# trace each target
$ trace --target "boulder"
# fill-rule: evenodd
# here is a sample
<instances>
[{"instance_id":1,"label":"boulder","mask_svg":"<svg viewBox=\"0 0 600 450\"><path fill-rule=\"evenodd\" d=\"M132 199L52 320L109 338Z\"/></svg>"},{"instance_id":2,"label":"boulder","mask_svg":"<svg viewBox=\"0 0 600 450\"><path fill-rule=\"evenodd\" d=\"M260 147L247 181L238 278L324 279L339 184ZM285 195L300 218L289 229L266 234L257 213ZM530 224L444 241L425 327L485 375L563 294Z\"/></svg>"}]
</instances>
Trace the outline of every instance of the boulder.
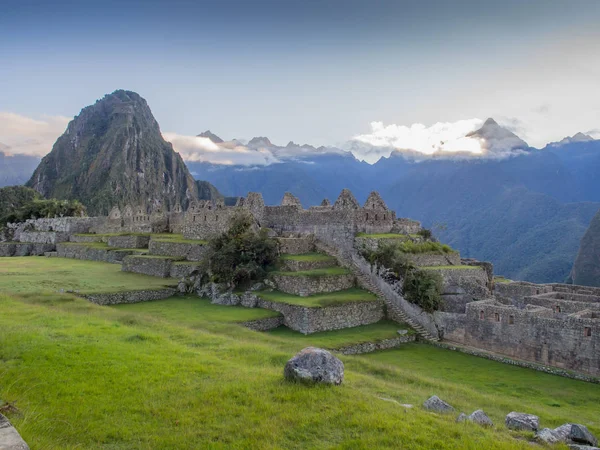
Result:
<instances>
[{"instance_id":1,"label":"boulder","mask_svg":"<svg viewBox=\"0 0 600 450\"><path fill-rule=\"evenodd\" d=\"M284 377L289 380L311 383L333 384L338 385L342 383L344 376L344 366L343 362L328 351L319 348L311 347L307 347L298 353L286 363L284 370Z\"/></svg>"},{"instance_id":2,"label":"boulder","mask_svg":"<svg viewBox=\"0 0 600 450\"><path fill-rule=\"evenodd\" d=\"M564 441L559 434L554 429L544 428L536 433L535 440L549 444L554 444L559 442Z\"/></svg>"},{"instance_id":3,"label":"boulder","mask_svg":"<svg viewBox=\"0 0 600 450\"><path fill-rule=\"evenodd\" d=\"M17 431L11 424L6 417L0 414L0 450L29 450L29 447L21 437Z\"/></svg>"},{"instance_id":4,"label":"boulder","mask_svg":"<svg viewBox=\"0 0 600 450\"><path fill-rule=\"evenodd\" d=\"M423 403L423 407L428 410L445 413L449 413L454 411L453 407L444 401L439 398L439 397L434 395L427 400Z\"/></svg>"},{"instance_id":5,"label":"boulder","mask_svg":"<svg viewBox=\"0 0 600 450\"><path fill-rule=\"evenodd\" d=\"M576 444L571 444L567 447L571 450L600 450L600 448L591 446Z\"/></svg>"},{"instance_id":6,"label":"boulder","mask_svg":"<svg viewBox=\"0 0 600 450\"><path fill-rule=\"evenodd\" d=\"M523 413L516 412L512 412L507 415L505 420L506 426L510 429L514 430L537 431L539 427L539 417L534 415Z\"/></svg>"},{"instance_id":7,"label":"boulder","mask_svg":"<svg viewBox=\"0 0 600 450\"><path fill-rule=\"evenodd\" d=\"M493 426L493 423L491 419L485 414L483 410L477 410L467 417L467 420L471 422L476 423L483 426Z\"/></svg>"},{"instance_id":8,"label":"boulder","mask_svg":"<svg viewBox=\"0 0 600 450\"><path fill-rule=\"evenodd\" d=\"M457 418L456 422L459 423L464 422L466 421L468 416L464 413L460 413L460 414Z\"/></svg>"},{"instance_id":9,"label":"boulder","mask_svg":"<svg viewBox=\"0 0 600 450\"><path fill-rule=\"evenodd\" d=\"M593 446L597 446L598 442L597 438L583 425L579 424L571 424L571 428L570 432L569 437L574 443L588 445Z\"/></svg>"}]
</instances>

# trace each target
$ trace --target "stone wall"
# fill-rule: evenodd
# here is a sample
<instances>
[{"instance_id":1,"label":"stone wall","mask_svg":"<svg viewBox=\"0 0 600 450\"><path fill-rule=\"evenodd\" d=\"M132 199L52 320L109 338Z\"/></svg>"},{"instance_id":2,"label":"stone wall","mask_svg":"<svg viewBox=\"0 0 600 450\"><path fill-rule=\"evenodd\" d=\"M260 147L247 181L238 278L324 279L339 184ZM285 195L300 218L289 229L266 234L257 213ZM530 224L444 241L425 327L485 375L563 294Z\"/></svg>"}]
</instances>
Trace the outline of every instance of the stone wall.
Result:
<instances>
[{"instance_id":1,"label":"stone wall","mask_svg":"<svg viewBox=\"0 0 600 450\"><path fill-rule=\"evenodd\" d=\"M111 293L84 294L78 293L75 294L86 299L93 303L100 305L110 305L130 303L135 303L168 298L174 296L178 291L174 288L166 288L162 289L130 291Z\"/></svg>"},{"instance_id":2,"label":"stone wall","mask_svg":"<svg viewBox=\"0 0 600 450\"><path fill-rule=\"evenodd\" d=\"M359 343L335 349L336 352L348 355L371 353L376 351L400 347L403 344L416 341L416 335L405 335L393 338L380 340L373 342L367 342Z\"/></svg>"},{"instance_id":3,"label":"stone wall","mask_svg":"<svg viewBox=\"0 0 600 450\"><path fill-rule=\"evenodd\" d=\"M109 247L121 248L128 249L142 249L147 248L150 241L150 235L125 235L123 236L110 236L107 242Z\"/></svg>"},{"instance_id":4,"label":"stone wall","mask_svg":"<svg viewBox=\"0 0 600 450\"><path fill-rule=\"evenodd\" d=\"M96 261L119 264L129 255L136 254L133 250L110 249L106 248L98 248L86 246L85 244L73 243L61 243L56 245L57 256L61 257L74 259Z\"/></svg>"},{"instance_id":5,"label":"stone wall","mask_svg":"<svg viewBox=\"0 0 600 450\"><path fill-rule=\"evenodd\" d=\"M22 231L19 236L19 241L28 243L49 244L56 244L56 243L69 241L69 234L65 232L37 231Z\"/></svg>"},{"instance_id":6,"label":"stone wall","mask_svg":"<svg viewBox=\"0 0 600 450\"><path fill-rule=\"evenodd\" d=\"M419 232L422 228L420 222L406 218L399 218L394 221L391 232L395 233L406 234L415 234Z\"/></svg>"},{"instance_id":7,"label":"stone wall","mask_svg":"<svg viewBox=\"0 0 600 450\"><path fill-rule=\"evenodd\" d=\"M333 292L348 289L355 286L355 277L351 274L343 275L306 276L294 275L272 275L272 278L280 291L290 294L301 296L307 296L315 294Z\"/></svg>"},{"instance_id":8,"label":"stone wall","mask_svg":"<svg viewBox=\"0 0 600 450\"><path fill-rule=\"evenodd\" d=\"M443 254L431 253L407 254L408 259L416 266L440 266L457 265L461 265L461 260L460 255L457 251L453 253L447 253Z\"/></svg>"},{"instance_id":9,"label":"stone wall","mask_svg":"<svg viewBox=\"0 0 600 450\"><path fill-rule=\"evenodd\" d=\"M284 324L284 318L281 314L280 316L266 318L253 320L240 323L245 327L255 331L266 331L274 329L279 327Z\"/></svg>"},{"instance_id":10,"label":"stone wall","mask_svg":"<svg viewBox=\"0 0 600 450\"><path fill-rule=\"evenodd\" d=\"M442 311L436 311L433 315L435 323L436 323L440 338L446 340L458 343L464 344L465 339L466 313L458 313Z\"/></svg>"},{"instance_id":11,"label":"stone wall","mask_svg":"<svg viewBox=\"0 0 600 450\"><path fill-rule=\"evenodd\" d=\"M170 271L170 277L180 279L185 277L189 277L193 272L199 269L200 265L198 263L190 262L178 261L172 263Z\"/></svg>"},{"instance_id":12,"label":"stone wall","mask_svg":"<svg viewBox=\"0 0 600 450\"><path fill-rule=\"evenodd\" d=\"M400 244L409 240L408 236L404 237L392 238L375 238L363 236L358 236L354 238L354 246L358 251L369 250L374 251L378 249L380 245L393 245Z\"/></svg>"},{"instance_id":13,"label":"stone wall","mask_svg":"<svg viewBox=\"0 0 600 450\"><path fill-rule=\"evenodd\" d=\"M108 237L94 235L74 234L70 236L69 241L75 243L93 243L106 242L108 241Z\"/></svg>"},{"instance_id":14,"label":"stone wall","mask_svg":"<svg viewBox=\"0 0 600 450\"><path fill-rule=\"evenodd\" d=\"M197 244L165 241L152 239L149 244L149 253L152 255L175 257L184 258L191 261L199 261L203 259L207 251L207 247L201 244Z\"/></svg>"},{"instance_id":15,"label":"stone wall","mask_svg":"<svg viewBox=\"0 0 600 450\"><path fill-rule=\"evenodd\" d=\"M556 315L552 310L536 306L524 309L520 309L502 304L496 301L488 300L467 304L465 339L465 344L513 357L538 363L587 373L596 376L600 375L600 319Z\"/></svg>"},{"instance_id":16,"label":"stone wall","mask_svg":"<svg viewBox=\"0 0 600 450\"><path fill-rule=\"evenodd\" d=\"M301 254L310 253L315 251L314 240L312 237L289 237L287 238L281 237L276 239L279 245L280 253L285 254Z\"/></svg>"},{"instance_id":17,"label":"stone wall","mask_svg":"<svg viewBox=\"0 0 600 450\"><path fill-rule=\"evenodd\" d=\"M27 256L43 256L47 252L51 252L55 250L56 246L53 244L41 244L14 242L2 242L0 245L0 257Z\"/></svg>"},{"instance_id":18,"label":"stone wall","mask_svg":"<svg viewBox=\"0 0 600 450\"><path fill-rule=\"evenodd\" d=\"M283 270L296 272L297 271L302 271L311 270L329 267L337 265L336 259L332 258L331 259L313 260L307 260L281 259L281 262Z\"/></svg>"},{"instance_id":19,"label":"stone wall","mask_svg":"<svg viewBox=\"0 0 600 450\"><path fill-rule=\"evenodd\" d=\"M176 260L166 257L161 257L141 255L139 256L132 255L124 257L122 265L122 271L138 273L165 278L170 277L172 265Z\"/></svg>"}]
</instances>

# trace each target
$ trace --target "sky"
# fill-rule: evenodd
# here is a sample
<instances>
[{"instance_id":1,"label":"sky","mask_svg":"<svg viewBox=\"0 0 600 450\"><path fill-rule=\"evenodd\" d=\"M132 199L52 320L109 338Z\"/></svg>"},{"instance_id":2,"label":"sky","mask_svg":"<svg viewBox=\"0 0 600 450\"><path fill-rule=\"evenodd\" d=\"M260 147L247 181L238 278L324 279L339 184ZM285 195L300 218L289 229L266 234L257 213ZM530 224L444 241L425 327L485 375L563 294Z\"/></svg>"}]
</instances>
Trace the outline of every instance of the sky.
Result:
<instances>
[{"instance_id":1,"label":"sky","mask_svg":"<svg viewBox=\"0 0 600 450\"><path fill-rule=\"evenodd\" d=\"M491 116L536 148L581 131L600 138L600 0L410 1L300 0L246 1L59 1L0 0L0 141L14 153L45 154L71 118L105 94L121 88L136 91L147 100L164 134L184 143L207 128L226 140L267 136L276 144L299 143L342 146L349 141L380 142L382 129L398 147L428 145L439 138L440 129L449 149L461 145L466 123L474 127Z\"/></svg>"}]
</instances>

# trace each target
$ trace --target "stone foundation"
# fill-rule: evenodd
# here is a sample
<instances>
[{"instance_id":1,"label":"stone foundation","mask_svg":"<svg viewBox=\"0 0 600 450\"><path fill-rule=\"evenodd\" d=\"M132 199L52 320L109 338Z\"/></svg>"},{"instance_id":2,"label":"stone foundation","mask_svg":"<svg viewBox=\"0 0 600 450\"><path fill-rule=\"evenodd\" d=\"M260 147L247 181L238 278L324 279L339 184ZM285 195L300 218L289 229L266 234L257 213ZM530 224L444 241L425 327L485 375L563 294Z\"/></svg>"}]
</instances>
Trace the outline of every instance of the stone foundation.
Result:
<instances>
[{"instance_id":1,"label":"stone foundation","mask_svg":"<svg viewBox=\"0 0 600 450\"><path fill-rule=\"evenodd\" d=\"M189 277L194 271L199 269L200 264L191 262L175 262L171 264L170 277L175 278L180 279L185 277Z\"/></svg>"},{"instance_id":2,"label":"stone foundation","mask_svg":"<svg viewBox=\"0 0 600 450\"><path fill-rule=\"evenodd\" d=\"M310 253L315 251L314 240L309 237L296 238L298 237L291 237L289 238L278 238L279 246L281 254L301 254Z\"/></svg>"},{"instance_id":3,"label":"stone foundation","mask_svg":"<svg viewBox=\"0 0 600 450\"><path fill-rule=\"evenodd\" d=\"M56 245L57 256L67 258L83 260L97 261L117 264L122 262L125 257L137 253L133 250L125 250L89 247L84 244L72 243L64 243Z\"/></svg>"},{"instance_id":4,"label":"stone foundation","mask_svg":"<svg viewBox=\"0 0 600 450\"><path fill-rule=\"evenodd\" d=\"M284 324L284 316L276 316L278 317L273 317L248 321L242 323L242 325L246 327L255 331L268 331L279 327Z\"/></svg>"},{"instance_id":5,"label":"stone foundation","mask_svg":"<svg viewBox=\"0 0 600 450\"><path fill-rule=\"evenodd\" d=\"M346 355L354 355L358 354L371 353L376 351L400 347L403 344L416 341L416 335L406 335L394 338L386 339L374 342L367 342L355 344L335 349L335 351Z\"/></svg>"},{"instance_id":6,"label":"stone foundation","mask_svg":"<svg viewBox=\"0 0 600 450\"><path fill-rule=\"evenodd\" d=\"M14 242L7 242L3 243L0 243L0 257L27 256L43 256L47 252L51 252L55 250L56 246L52 244L28 243Z\"/></svg>"},{"instance_id":7,"label":"stone foundation","mask_svg":"<svg viewBox=\"0 0 600 450\"><path fill-rule=\"evenodd\" d=\"M174 259L165 257L143 256L138 256L133 255L123 258L122 271L144 274L152 276L165 278L170 277L172 266L175 261Z\"/></svg>"},{"instance_id":8,"label":"stone foundation","mask_svg":"<svg viewBox=\"0 0 600 450\"><path fill-rule=\"evenodd\" d=\"M457 265L461 265L461 259L459 253L447 253L443 254L429 253L422 253L418 254L407 254L408 259L416 266L440 266Z\"/></svg>"},{"instance_id":9,"label":"stone foundation","mask_svg":"<svg viewBox=\"0 0 600 450\"><path fill-rule=\"evenodd\" d=\"M95 235L71 235L69 241L75 243L93 243L106 242L108 241L108 237L99 236Z\"/></svg>"},{"instance_id":10,"label":"stone foundation","mask_svg":"<svg viewBox=\"0 0 600 450\"><path fill-rule=\"evenodd\" d=\"M172 242L157 240L151 240L149 244L149 253L152 255L183 258L192 261L199 261L203 259L207 249L206 245L188 243Z\"/></svg>"},{"instance_id":11,"label":"stone foundation","mask_svg":"<svg viewBox=\"0 0 600 450\"><path fill-rule=\"evenodd\" d=\"M19 238L20 242L28 243L47 244L55 244L61 242L65 242L69 240L69 234L65 232L39 231L21 231Z\"/></svg>"},{"instance_id":12,"label":"stone foundation","mask_svg":"<svg viewBox=\"0 0 600 450\"><path fill-rule=\"evenodd\" d=\"M174 296L178 291L174 288L166 288L162 289L145 290L110 293L87 294L75 293L75 294L88 300L93 303L100 305L110 305L130 303L135 303L168 298Z\"/></svg>"},{"instance_id":13,"label":"stone foundation","mask_svg":"<svg viewBox=\"0 0 600 450\"><path fill-rule=\"evenodd\" d=\"M273 275L272 277L279 290L286 293L301 296L307 296L322 293L334 292L351 288L355 286L355 277L351 274L345 274L343 275L307 276L293 275Z\"/></svg>"},{"instance_id":14,"label":"stone foundation","mask_svg":"<svg viewBox=\"0 0 600 450\"><path fill-rule=\"evenodd\" d=\"M125 235L123 236L110 236L107 242L109 247L121 248L128 249L143 249L147 248L150 241L150 236L140 235Z\"/></svg>"},{"instance_id":15,"label":"stone foundation","mask_svg":"<svg viewBox=\"0 0 600 450\"><path fill-rule=\"evenodd\" d=\"M282 269L286 271L293 271L291 272L311 270L329 267L337 265L337 261L333 258L329 259L311 261L307 261L287 259L281 259Z\"/></svg>"}]
</instances>

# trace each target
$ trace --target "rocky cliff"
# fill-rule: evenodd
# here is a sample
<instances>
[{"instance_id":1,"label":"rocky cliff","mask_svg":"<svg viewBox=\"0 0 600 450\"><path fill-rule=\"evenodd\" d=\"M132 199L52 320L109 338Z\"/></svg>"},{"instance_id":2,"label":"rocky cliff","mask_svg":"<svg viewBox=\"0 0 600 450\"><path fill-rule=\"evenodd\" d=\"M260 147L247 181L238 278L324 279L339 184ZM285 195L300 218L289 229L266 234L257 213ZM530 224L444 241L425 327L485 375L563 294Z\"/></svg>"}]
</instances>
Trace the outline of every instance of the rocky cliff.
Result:
<instances>
[{"instance_id":1,"label":"rocky cliff","mask_svg":"<svg viewBox=\"0 0 600 450\"><path fill-rule=\"evenodd\" d=\"M107 214L113 205L142 205L149 210L160 204L166 210L179 201L186 208L190 200L198 197L198 187L179 154L174 151L171 144L165 141L146 101L135 92L118 90L85 108L69 124L65 133L56 141L51 152L45 156L27 184L45 196L61 199L77 199L86 205L90 215Z\"/></svg>"},{"instance_id":2,"label":"rocky cliff","mask_svg":"<svg viewBox=\"0 0 600 450\"><path fill-rule=\"evenodd\" d=\"M594 217L588 229L582 238L580 248L572 270L571 277L574 284L592 286L600 286L600 210Z\"/></svg>"}]
</instances>

